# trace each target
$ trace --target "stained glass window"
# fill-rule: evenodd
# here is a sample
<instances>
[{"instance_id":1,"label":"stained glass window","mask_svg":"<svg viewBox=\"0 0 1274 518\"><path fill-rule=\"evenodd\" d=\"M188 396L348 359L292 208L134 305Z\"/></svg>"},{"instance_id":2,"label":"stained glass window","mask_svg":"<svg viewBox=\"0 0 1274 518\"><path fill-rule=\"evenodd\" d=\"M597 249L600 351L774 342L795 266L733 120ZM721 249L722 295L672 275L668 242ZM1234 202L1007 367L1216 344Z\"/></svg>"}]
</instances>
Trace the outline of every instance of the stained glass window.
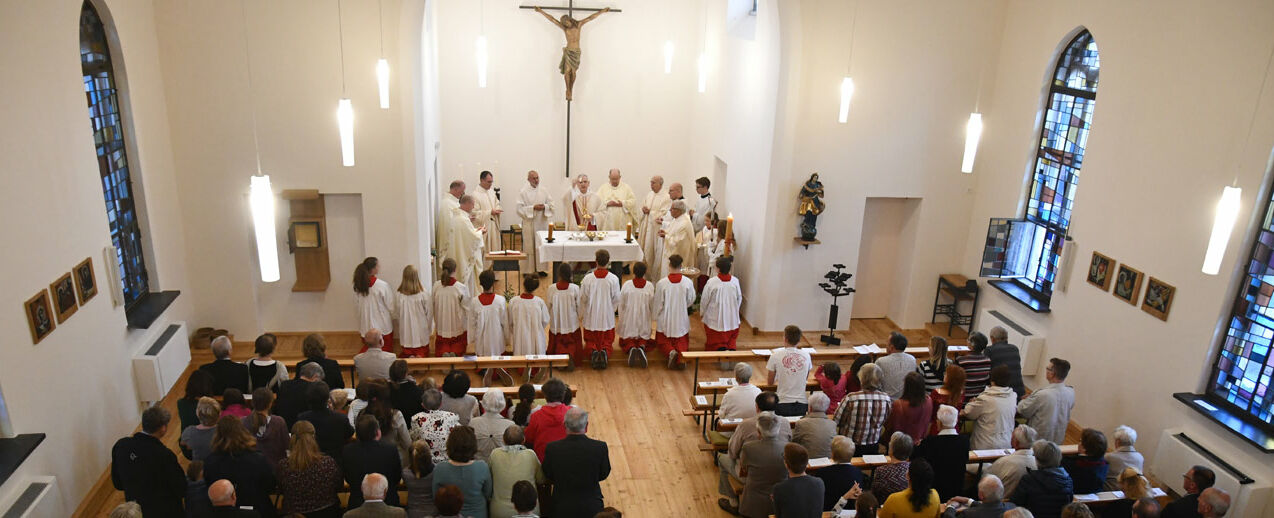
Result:
<instances>
[{"instance_id":1,"label":"stained glass window","mask_svg":"<svg viewBox=\"0 0 1274 518\"><path fill-rule=\"evenodd\" d=\"M1072 215L1072 208L1094 109L1100 64L1096 43L1089 31L1083 31L1069 42L1056 64L1049 88L1025 214L1020 221L1034 225L1017 225L1022 231L1005 234L1007 241L998 242L990 237L997 233L997 220L992 220L984 261L983 276L1014 278L1046 304L1050 299L1062 249ZM1008 258L1017 258L1012 268L1005 268L1004 251L1013 251ZM999 254L1001 262L989 260ZM1004 219L999 219L998 225L1005 225Z\"/></svg>"},{"instance_id":2,"label":"stained glass window","mask_svg":"<svg viewBox=\"0 0 1274 518\"><path fill-rule=\"evenodd\" d=\"M131 184L129 162L126 151L123 115L105 27L95 8L87 0L82 6L80 27L81 60L84 86L112 241L116 254L116 265L123 290L126 307L138 301L148 290L148 278L142 248L141 231L135 208L135 194Z\"/></svg>"},{"instance_id":3,"label":"stained glass window","mask_svg":"<svg viewBox=\"0 0 1274 518\"><path fill-rule=\"evenodd\" d=\"M1274 394L1269 390L1274 372L1274 360L1271 356L1271 342L1274 338L1274 303L1270 300L1274 292L1274 227L1274 200L1270 200L1266 207L1263 223L1257 234L1251 255L1244 266L1245 274L1230 316L1228 329L1212 371L1209 390L1214 395L1269 427L1274 425Z\"/></svg>"}]
</instances>

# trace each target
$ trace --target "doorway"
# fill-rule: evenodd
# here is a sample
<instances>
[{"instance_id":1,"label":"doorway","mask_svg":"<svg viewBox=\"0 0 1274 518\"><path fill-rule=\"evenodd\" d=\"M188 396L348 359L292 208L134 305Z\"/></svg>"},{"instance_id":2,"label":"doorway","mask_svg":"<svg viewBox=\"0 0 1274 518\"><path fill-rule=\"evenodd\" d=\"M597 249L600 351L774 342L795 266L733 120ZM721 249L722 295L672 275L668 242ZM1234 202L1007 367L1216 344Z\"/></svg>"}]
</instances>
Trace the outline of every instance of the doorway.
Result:
<instances>
[{"instance_id":1,"label":"doorway","mask_svg":"<svg viewBox=\"0 0 1274 518\"><path fill-rule=\"evenodd\" d=\"M851 315L853 319L890 318L897 322L901 315L905 300L906 277L910 272L913 259L916 225L920 202L920 198L900 198L868 197L865 202L857 270L855 274L855 293Z\"/></svg>"}]
</instances>

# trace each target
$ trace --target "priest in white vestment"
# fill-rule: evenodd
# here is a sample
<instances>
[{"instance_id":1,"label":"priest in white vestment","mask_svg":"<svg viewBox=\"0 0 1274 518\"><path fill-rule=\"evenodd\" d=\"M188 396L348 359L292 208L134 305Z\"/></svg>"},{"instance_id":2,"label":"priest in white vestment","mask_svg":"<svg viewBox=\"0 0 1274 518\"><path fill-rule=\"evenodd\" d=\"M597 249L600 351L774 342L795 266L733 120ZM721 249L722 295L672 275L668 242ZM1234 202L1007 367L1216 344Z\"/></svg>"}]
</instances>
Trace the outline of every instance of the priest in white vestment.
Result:
<instances>
[{"instance_id":1,"label":"priest in white vestment","mask_svg":"<svg viewBox=\"0 0 1274 518\"><path fill-rule=\"evenodd\" d=\"M685 364L681 356L688 350L690 325L689 318L689 308L694 302L696 295L693 282L680 273L682 262L681 256L675 255L671 258L668 276L662 279L656 284L655 293L651 303L651 312L656 324L656 342L661 352L667 355L669 368L683 369Z\"/></svg>"},{"instance_id":2,"label":"priest in white vestment","mask_svg":"<svg viewBox=\"0 0 1274 518\"><path fill-rule=\"evenodd\" d=\"M732 259L728 257L719 257L716 262L717 274L707 281L701 297L700 310L705 332L705 351L727 350L735 350L740 326L740 309L743 298L740 284L738 278L731 275Z\"/></svg>"},{"instance_id":3,"label":"priest in white vestment","mask_svg":"<svg viewBox=\"0 0 1274 518\"><path fill-rule=\"evenodd\" d=\"M434 240L436 248L436 255L439 266L443 259L455 257L450 250L452 211L459 208L459 198L464 195L466 184L458 179L450 183L448 192L440 196L435 223L435 231Z\"/></svg>"},{"instance_id":4,"label":"priest in white vestment","mask_svg":"<svg viewBox=\"0 0 1274 518\"><path fill-rule=\"evenodd\" d=\"M504 250L501 232L500 217L502 210L500 201L492 188L494 181L493 174L489 171L481 171L479 187L473 193L475 203L474 216L475 226L486 227L486 250L490 252Z\"/></svg>"},{"instance_id":5,"label":"priest in white vestment","mask_svg":"<svg viewBox=\"0 0 1274 518\"><path fill-rule=\"evenodd\" d=\"M634 220L636 205L635 195L632 189L625 183L621 181L621 174L619 169L611 169L609 173L608 182L603 184L598 190L598 197L602 200L604 217L599 218L599 229L610 231L625 231L629 222L636 224Z\"/></svg>"},{"instance_id":6,"label":"priest in white vestment","mask_svg":"<svg viewBox=\"0 0 1274 518\"><path fill-rule=\"evenodd\" d=\"M568 231L575 230L583 226L588 230L598 230L597 221L598 214L602 212L603 206L602 200L594 193L589 191L590 181L587 175L580 174L575 180L572 189L563 197L563 205L565 209L565 224Z\"/></svg>"},{"instance_id":7,"label":"priest in white vestment","mask_svg":"<svg viewBox=\"0 0 1274 518\"><path fill-rule=\"evenodd\" d=\"M483 269L484 228L475 228L471 220L474 203L472 195L465 195L460 198L460 207L452 211L449 247L458 267L457 278L467 286L475 286L478 276Z\"/></svg>"},{"instance_id":8,"label":"priest in white vestment","mask_svg":"<svg viewBox=\"0 0 1274 518\"><path fill-rule=\"evenodd\" d=\"M716 213L717 207L717 201L714 199L709 190L711 183L710 179L706 177L701 177L696 180L696 192L698 196L694 204L691 209L691 216L695 231L701 232L710 221L710 214Z\"/></svg>"},{"instance_id":9,"label":"priest in white vestment","mask_svg":"<svg viewBox=\"0 0 1274 518\"><path fill-rule=\"evenodd\" d=\"M435 354L440 357L449 356L463 356L467 348L468 304L471 292L466 285L457 281L454 275L458 265L455 260L449 258L441 261L440 270L440 279L434 283L432 291L432 306L435 326Z\"/></svg>"},{"instance_id":10,"label":"priest in white vestment","mask_svg":"<svg viewBox=\"0 0 1274 518\"><path fill-rule=\"evenodd\" d=\"M553 204L550 197L546 191L539 188L540 179L538 173L533 170L527 173L527 183L520 192L516 209L522 220L522 249L528 258L528 264L524 271L536 271L542 278L548 274L540 270L536 231L547 231L553 217Z\"/></svg>"},{"instance_id":11,"label":"priest in white vestment","mask_svg":"<svg viewBox=\"0 0 1274 518\"><path fill-rule=\"evenodd\" d=\"M591 352L590 360L595 369L604 369L615 338L615 315L620 289L619 277L608 270L609 253L603 248L595 253L596 268L585 275L581 283L580 298L581 323L585 345Z\"/></svg>"},{"instance_id":12,"label":"priest in white vestment","mask_svg":"<svg viewBox=\"0 0 1274 518\"><path fill-rule=\"evenodd\" d=\"M661 278L663 270L663 256L660 247L662 239L659 235L663 219L666 217L671 201L667 193L661 192L664 181L661 176L653 176L650 181L651 192L646 195L640 208L639 223L640 244L647 264L650 270L650 277L656 279Z\"/></svg>"},{"instance_id":13,"label":"priest in white vestment","mask_svg":"<svg viewBox=\"0 0 1274 518\"><path fill-rule=\"evenodd\" d=\"M669 258L674 255L680 255L684 261L692 261L696 257L697 249L696 239L692 223L689 216L686 212L686 206L683 200L673 202L669 211L670 219L667 226L659 233L663 240L663 256L661 264L667 267Z\"/></svg>"}]
</instances>

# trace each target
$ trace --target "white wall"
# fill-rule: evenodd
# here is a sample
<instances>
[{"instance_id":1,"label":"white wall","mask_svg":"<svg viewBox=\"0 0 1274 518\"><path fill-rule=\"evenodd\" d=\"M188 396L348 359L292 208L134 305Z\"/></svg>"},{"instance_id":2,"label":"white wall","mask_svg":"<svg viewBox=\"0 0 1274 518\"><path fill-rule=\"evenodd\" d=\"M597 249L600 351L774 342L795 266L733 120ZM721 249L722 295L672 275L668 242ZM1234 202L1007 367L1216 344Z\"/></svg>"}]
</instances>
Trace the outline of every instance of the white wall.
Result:
<instances>
[{"instance_id":1,"label":"white wall","mask_svg":"<svg viewBox=\"0 0 1274 518\"><path fill-rule=\"evenodd\" d=\"M129 358L172 321L191 318L192 310L185 258L186 250L178 208L182 202L175 187L165 95L158 63L159 45L151 1L101 1L103 17L113 21L119 38L111 48L117 71L126 75L131 135L129 145L134 188L143 194L152 288L184 292L149 331L127 331L124 310L112 306L102 249L111 243L82 83L78 35L80 0L0 3L0 63L11 72L0 85L0 121L0 151L6 158L0 169L6 187L0 191L0 217L7 221L2 235L8 247L0 277L6 287L0 321L6 345L0 349L0 374L14 433L45 433L49 436L12 480L0 488L0 500L4 500L28 474L57 476L62 509L72 510L106 468L112 443L138 426L139 411ZM92 257L100 292L37 346L32 344L21 304L86 257Z\"/></svg>"},{"instance_id":2,"label":"white wall","mask_svg":"<svg viewBox=\"0 0 1274 518\"><path fill-rule=\"evenodd\" d=\"M898 262L901 258L899 252L905 220L906 199L894 198L868 198L865 203L862 221L861 239L859 244L858 267L853 285L858 289L853 296L856 302L853 306L852 318L884 318L888 316L897 280L900 275Z\"/></svg>"},{"instance_id":3,"label":"white wall","mask_svg":"<svg viewBox=\"0 0 1274 518\"><path fill-rule=\"evenodd\" d=\"M985 115L986 129L975 173L976 197L968 225L962 272L977 273L989 217L1020 216L1036 144L1045 85L1060 49L1079 26L1088 27L1096 38L1102 65L1096 108L1070 229L1078 254L1068 293L1054 293L1050 315L1033 315L992 288L985 290L985 307L1007 311L1047 337L1045 357L1060 356L1073 362L1069 383L1077 387L1081 401L1072 419L1108 431L1122 422L1141 430L1140 451L1153 453L1161 429L1180 426L1254 477L1274 478L1268 459L1172 399L1172 392L1199 391L1213 358L1214 332L1233 299L1234 271L1251 250L1243 241L1267 205L1256 197L1268 179L1265 170L1274 138L1274 81L1267 84L1249 145L1243 145L1274 38L1267 29L1274 24L1274 4L1254 1L1205 4L1182 1L1083 2L1077 4L1009 3L1001 56L995 76L995 95ZM1085 283L1083 273L1094 249L1178 287L1176 300L1166 323ZM1243 210L1219 277L1199 273L1221 187L1236 180L1243 189Z\"/></svg>"}]
</instances>

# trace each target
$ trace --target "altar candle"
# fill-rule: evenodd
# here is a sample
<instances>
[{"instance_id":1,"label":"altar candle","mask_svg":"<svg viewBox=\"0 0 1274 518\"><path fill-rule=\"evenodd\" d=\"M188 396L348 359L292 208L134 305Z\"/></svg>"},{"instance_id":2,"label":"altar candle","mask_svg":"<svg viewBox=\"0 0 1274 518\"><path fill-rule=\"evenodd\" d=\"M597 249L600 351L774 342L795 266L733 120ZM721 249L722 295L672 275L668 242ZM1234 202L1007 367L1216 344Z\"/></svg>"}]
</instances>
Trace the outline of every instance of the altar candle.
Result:
<instances>
[{"instance_id":1,"label":"altar candle","mask_svg":"<svg viewBox=\"0 0 1274 518\"><path fill-rule=\"evenodd\" d=\"M550 223L547 234L547 241L551 241L553 240L553 236L554 224Z\"/></svg>"},{"instance_id":2,"label":"altar candle","mask_svg":"<svg viewBox=\"0 0 1274 518\"><path fill-rule=\"evenodd\" d=\"M725 251L725 256L732 256L731 246L733 241L733 218L732 213L729 213L726 222L726 229L724 238L726 242Z\"/></svg>"},{"instance_id":3,"label":"altar candle","mask_svg":"<svg viewBox=\"0 0 1274 518\"><path fill-rule=\"evenodd\" d=\"M631 242L632 238L632 223L633 222L629 221L626 226L626 240Z\"/></svg>"}]
</instances>

